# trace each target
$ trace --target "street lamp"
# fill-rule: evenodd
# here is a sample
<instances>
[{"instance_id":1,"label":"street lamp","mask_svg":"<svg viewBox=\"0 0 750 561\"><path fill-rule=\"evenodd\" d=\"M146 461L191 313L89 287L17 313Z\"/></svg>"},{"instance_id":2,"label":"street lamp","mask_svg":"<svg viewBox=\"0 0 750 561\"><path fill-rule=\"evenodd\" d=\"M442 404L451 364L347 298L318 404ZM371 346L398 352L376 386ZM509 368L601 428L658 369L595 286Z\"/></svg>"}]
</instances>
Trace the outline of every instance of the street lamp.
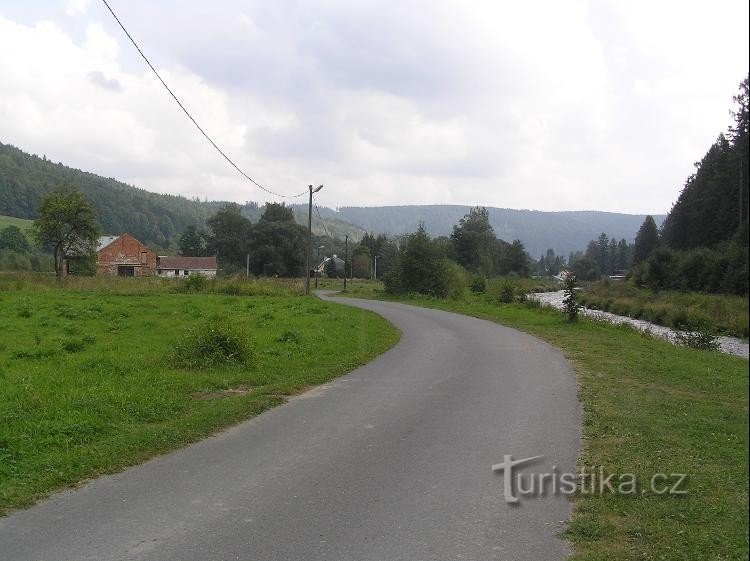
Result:
<instances>
[{"instance_id":1,"label":"street lamp","mask_svg":"<svg viewBox=\"0 0 750 561\"><path fill-rule=\"evenodd\" d=\"M305 293L307 296L310 292L310 266L312 243L312 232L311 228L312 214L312 204L313 194L318 192L323 188L323 184L315 188L311 185L309 185L309 196L308 219L308 241L306 253L306 262L305 285Z\"/></svg>"}]
</instances>

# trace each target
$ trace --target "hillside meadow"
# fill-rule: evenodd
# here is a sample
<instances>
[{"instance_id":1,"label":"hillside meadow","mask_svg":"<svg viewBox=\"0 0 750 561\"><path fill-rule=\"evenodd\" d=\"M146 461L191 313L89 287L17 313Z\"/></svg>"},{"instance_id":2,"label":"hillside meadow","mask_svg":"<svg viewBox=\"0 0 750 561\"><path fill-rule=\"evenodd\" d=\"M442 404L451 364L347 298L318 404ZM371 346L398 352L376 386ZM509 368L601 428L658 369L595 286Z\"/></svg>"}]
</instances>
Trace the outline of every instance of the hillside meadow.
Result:
<instances>
[{"instance_id":1,"label":"hillside meadow","mask_svg":"<svg viewBox=\"0 0 750 561\"><path fill-rule=\"evenodd\" d=\"M101 474L113 472L197 440L279 404L295 394L347 372L377 356L396 342L400 335L388 322L369 312L302 296L299 281L216 281L195 285L152 278L133 279L70 278L61 283L47 276L0 274L0 510L0 514L30 504L55 490Z\"/></svg>"},{"instance_id":2,"label":"hillside meadow","mask_svg":"<svg viewBox=\"0 0 750 561\"><path fill-rule=\"evenodd\" d=\"M22 230L29 238L33 225L33 220L13 217L9 216L0 215L0 230L1 230L9 226L15 226Z\"/></svg>"}]
</instances>

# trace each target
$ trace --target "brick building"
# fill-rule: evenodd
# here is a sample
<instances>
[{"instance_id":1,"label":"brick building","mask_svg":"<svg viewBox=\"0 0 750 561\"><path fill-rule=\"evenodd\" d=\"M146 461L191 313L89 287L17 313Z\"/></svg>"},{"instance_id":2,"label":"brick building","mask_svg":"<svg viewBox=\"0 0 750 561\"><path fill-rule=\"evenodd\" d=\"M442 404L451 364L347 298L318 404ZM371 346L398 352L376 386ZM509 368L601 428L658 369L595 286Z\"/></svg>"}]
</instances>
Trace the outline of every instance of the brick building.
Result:
<instances>
[{"instance_id":1,"label":"brick building","mask_svg":"<svg viewBox=\"0 0 750 561\"><path fill-rule=\"evenodd\" d=\"M97 247L97 274L101 275L124 276L139 276L155 274L157 256L152 250L127 233L119 236L104 236L100 238Z\"/></svg>"}]
</instances>

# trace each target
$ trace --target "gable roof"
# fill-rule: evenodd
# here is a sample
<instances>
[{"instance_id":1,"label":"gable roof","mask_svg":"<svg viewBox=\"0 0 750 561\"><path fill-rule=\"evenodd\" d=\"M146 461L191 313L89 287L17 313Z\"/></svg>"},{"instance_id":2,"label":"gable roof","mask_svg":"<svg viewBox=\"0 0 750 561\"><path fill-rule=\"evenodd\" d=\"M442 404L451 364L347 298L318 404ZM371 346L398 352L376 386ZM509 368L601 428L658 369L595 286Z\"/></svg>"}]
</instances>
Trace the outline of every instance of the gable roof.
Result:
<instances>
[{"instance_id":1,"label":"gable roof","mask_svg":"<svg viewBox=\"0 0 750 561\"><path fill-rule=\"evenodd\" d=\"M213 270L217 269L217 263L216 256L204 257L172 256L159 256L157 259L157 269L176 269L193 270L197 269L204 270Z\"/></svg>"},{"instance_id":2,"label":"gable roof","mask_svg":"<svg viewBox=\"0 0 750 561\"><path fill-rule=\"evenodd\" d=\"M101 236L97 242L96 250L99 251L112 243L116 240L122 236Z\"/></svg>"}]
</instances>

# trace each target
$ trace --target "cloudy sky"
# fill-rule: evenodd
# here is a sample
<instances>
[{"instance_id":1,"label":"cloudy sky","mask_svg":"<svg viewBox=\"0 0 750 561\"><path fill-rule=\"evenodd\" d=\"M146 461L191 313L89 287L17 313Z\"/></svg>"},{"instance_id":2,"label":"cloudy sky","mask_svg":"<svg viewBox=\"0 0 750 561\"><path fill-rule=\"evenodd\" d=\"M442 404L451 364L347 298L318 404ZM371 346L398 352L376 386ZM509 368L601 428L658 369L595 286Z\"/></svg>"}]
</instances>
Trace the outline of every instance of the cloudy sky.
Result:
<instances>
[{"instance_id":1,"label":"cloudy sky","mask_svg":"<svg viewBox=\"0 0 750 561\"><path fill-rule=\"evenodd\" d=\"M298 193L309 183L325 184L318 201L325 206L450 203L550 210L589 209L657 214L668 211L694 164L730 122L731 99L748 70L748 4L746 0L683 1L637 0L466 1L248 0L108 0L170 86L211 136L255 179L277 192ZM88 171L115 177L151 191L228 200L274 200L238 175L197 132L141 60L100 0L0 0L0 141Z\"/></svg>"}]
</instances>

